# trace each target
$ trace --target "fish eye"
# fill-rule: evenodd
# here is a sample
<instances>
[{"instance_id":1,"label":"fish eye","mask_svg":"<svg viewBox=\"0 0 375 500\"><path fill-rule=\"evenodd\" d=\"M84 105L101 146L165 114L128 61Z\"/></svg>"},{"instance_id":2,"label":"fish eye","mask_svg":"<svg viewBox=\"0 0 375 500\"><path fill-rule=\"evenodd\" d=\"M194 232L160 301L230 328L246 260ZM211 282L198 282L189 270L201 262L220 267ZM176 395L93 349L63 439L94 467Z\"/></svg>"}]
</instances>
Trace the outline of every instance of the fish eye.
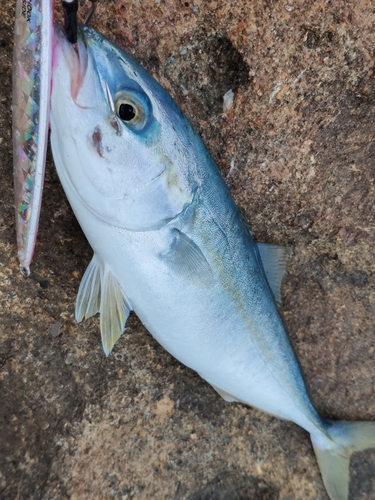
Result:
<instances>
[{"instance_id":1,"label":"fish eye","mask_svg":"<svg viewBox=\"0 0 375 500\"><path fill-rule=\"evenodd\" d=\"M129 103L121 103L119 107L118 114L122 121L131 121L136 116L137 112L133 105Z\"/></svg>"},{"instance_id":2,"label":"fish eye","mask_svg":"<svg viewBox=\"0 0 375 500\"><path fill-rule=\"evenodd\" d=\"M147 122L150 114L150 104L146 96L144 96L140 93L133 90L126 90L118 93L115 97L115 107L118 117L130 128L136 131L139 131L143 129Z\"/></svg>"}]
</instances>

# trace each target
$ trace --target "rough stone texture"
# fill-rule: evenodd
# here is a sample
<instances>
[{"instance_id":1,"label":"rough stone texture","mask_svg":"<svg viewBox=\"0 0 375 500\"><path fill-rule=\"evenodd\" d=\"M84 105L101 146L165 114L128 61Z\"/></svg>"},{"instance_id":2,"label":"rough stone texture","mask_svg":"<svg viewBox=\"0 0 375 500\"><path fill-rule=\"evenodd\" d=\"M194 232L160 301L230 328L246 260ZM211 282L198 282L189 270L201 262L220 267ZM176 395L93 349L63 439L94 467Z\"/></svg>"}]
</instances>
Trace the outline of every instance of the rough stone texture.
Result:
<instances>
[{"instance_id":1,"label":"rough stone texture","mask_svg":"<svg viewBox=\"0 0 375 500\"><path fill-rule=\"evenodd\" d=\"M285 282L283 301L287 326L317 407L324 417L353 420L374 419L375 411L375 274L375 213L373 209L375 189L375 10L371 2L242 0L148 0L132 2L101 0L92 24L137 58L170 92L200 132L229 185L235 199L258 240L293 246L293 255ZM182 499L327 500L308 435L298 427L239 404L227 404L194 373L178 363L154 341L134 315L130 318L126 332L108 359L102 353L97 317L77 326L73 314L78 284L92 253L68 205L49 158L38 242L30 279L24 279L18 271L14 229L11 144L11 66L14 1L6 0L0 6L0 65L2 72L0 106L0 298L1 310L0 367L0 499ZM352 460L351 500L375 500L375 451L357 453ZM224 114L221 98L231 88L234 93L233 106Z\"/></svg>"}]
</instances>

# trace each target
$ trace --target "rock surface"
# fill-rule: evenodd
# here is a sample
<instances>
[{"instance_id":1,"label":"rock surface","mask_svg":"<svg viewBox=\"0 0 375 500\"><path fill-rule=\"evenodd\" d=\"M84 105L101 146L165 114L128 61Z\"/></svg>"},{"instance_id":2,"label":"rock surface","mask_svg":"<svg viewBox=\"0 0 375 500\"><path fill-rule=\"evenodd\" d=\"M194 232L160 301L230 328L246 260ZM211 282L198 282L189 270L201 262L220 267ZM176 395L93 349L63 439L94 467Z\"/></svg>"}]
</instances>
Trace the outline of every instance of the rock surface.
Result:
<instances>
[{"instance_id":1,"label":"rock surface","mask_svg":"<svg viewBox=\"0 0 375 500\"><path fill-rule=\"evenodd\" d=\"M293 254L285 282L283 303L287 327L318 410L329 419L372 420L375 414L375 249L375 10L371 2L318 1L177 0L100 1L92 25L136 57L170 92L201 134L257 240L292 246ZM69 207L49 157L38 241L30 279L23 279L17 268L14 221L11 142L11 71L14 1L6 0L0 6L0 58L3 78L0 90L0 304L1 324L0 353L0 499L117 499L262 500L327 500L309 438L301 428L240 404L227 404L202 380L163 350L133 315L109 359L102 352L97 317L78 325L74 322L74 302L80 280L92 253ZM350 500L375 500L375 450L356 454L352 462ZM232 89L227 98L225 111L222 97Z\"/></svg>"}]
</instances>

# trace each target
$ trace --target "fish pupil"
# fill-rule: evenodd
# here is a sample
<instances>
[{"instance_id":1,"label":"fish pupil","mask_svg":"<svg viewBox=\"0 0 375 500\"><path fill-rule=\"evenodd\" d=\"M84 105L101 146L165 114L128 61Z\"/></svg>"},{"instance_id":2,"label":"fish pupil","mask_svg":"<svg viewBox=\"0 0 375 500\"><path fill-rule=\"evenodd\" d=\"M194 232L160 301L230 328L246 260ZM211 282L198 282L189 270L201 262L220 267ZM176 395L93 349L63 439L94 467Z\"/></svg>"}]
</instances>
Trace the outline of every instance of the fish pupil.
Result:
<instances>
[{"instance_id":1,"label":"fish pupil","mask_svg":"<svg viewBox=\"0 0 375 500\"><path fill-rule=\"evenodd\" d=\"M136 113L135 108L130 104L126 103L122 103L119 108L119 116L122 120L126 121L130 121L135 117Z\"/></svg>"}]
</instances>

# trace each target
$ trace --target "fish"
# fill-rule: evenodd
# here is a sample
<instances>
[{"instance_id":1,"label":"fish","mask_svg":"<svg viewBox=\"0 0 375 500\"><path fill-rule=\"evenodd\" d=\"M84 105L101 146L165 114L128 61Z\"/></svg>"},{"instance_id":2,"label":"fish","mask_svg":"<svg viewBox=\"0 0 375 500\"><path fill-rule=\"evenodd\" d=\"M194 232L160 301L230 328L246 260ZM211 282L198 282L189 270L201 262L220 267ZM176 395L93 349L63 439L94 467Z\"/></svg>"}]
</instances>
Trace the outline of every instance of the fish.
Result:
<instances>
[{"instance_id":1,"label":"fish","mask_svg":"<svg viewBox=\"0 0 375 500\"><path fill-rule=\"evenodd\" d=\"M53 25L53 2L49 0L18 0L16 4L16 17L14 35L13 82L12 110L13 130L13 159L17 246L21 273L25 276L30 275L30 266L33 256L37 236L42 197L49 123L49 104L51 77Z\"/></svg>"},{"instance_id":2,"label":"fish","mask_svg":"<svg viewBox=\"0 0 375 500\"><path fill-rule=\"evenodd\" d=\"M80 26L76 49L68 42L61 28L56 27L53 52L53 82L51 100L51 145L57 172L72 208L94 252L93 257L82 279L77 296L75 315L78 322L100 312L100 327L104 351L108 355L123 332L129 313L133 310L156 340L178 360L199 374L228 402L238 401L295 423L309 432L325 487L331 500L347 500L349 488L349 463L352 452L375 446L375 422L353 422L324 420L318 413L310 397L277 304L280 300L280 284L288 252L272 245L256 245L247 224L243 220L214 162L196 131L166 91L130 56L90 27Z\"/></svg>"}]
</instances>

